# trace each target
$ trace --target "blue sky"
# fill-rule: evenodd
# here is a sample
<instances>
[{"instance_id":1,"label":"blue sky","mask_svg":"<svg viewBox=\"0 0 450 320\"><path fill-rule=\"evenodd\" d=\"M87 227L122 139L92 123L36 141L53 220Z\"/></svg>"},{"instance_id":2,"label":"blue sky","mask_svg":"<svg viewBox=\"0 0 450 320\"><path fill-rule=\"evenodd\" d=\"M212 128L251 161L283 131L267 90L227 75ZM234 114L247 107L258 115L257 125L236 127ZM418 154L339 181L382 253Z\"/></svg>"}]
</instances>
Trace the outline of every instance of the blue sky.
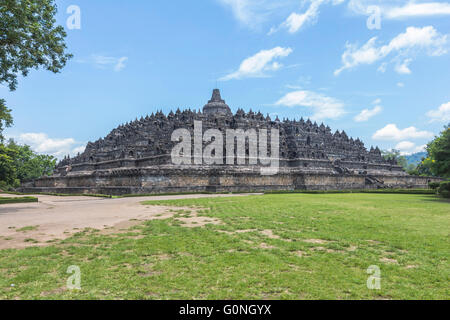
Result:
<instances>
[{"instance_id":1,"label":"blue sky","mask_svg":"<svg viewBox=\"0 0 450 320\"><path fill-rule=\"evenodd\" d=\"M83 150L86 143L105 136L118 125L161 109L166 112L180 108L203 108L216 84L233 111L240 107L291 118L310 117L331 126L333 130L345 130L350 136L362 138L368 147L377 145L384 149L397 147L406 153L418 151L450 122L450 3L443 1L312 0L221 0L165 1L72 0L56 2L59 8L58 22L66 27L69 51L75 55L61 73L55 75L46 71L32 71L28 77L20 78L18 90L10 93L6 87L0 87L0 93L13 111L15 126L7 130L7 135L30 145L38 151L58 156ZM67 22L74 12L66 13L71 4L80 8L80 29L68 29Z\"/></svg>"}]
</instances>

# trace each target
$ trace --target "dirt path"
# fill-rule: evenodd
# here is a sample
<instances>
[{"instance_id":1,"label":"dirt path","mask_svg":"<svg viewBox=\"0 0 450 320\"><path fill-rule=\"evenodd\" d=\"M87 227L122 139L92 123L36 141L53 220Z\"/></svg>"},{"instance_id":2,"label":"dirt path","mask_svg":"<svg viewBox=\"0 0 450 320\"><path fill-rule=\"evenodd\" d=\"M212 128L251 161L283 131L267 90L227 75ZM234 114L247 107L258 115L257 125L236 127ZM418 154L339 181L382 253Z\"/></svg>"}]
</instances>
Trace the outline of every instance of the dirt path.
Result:
<instances>
[{"instance_id":1,"label":"dirt path","mask_svg":"<svg viewBox=\"0 0 450 320\"><path fill-rule=\"evenodd\" d=\"M0 205L0 249L15 248L22 248L39 245L48 245L47 240L64 239L86 228L103 229L119 226L126 226L131 219L144 220L161 219L161 213L165 217L170 207L154 206L145 206L139 203L148 200L162 200L243 196L247 196L243 194L225 195L186 195L122 198L114 199L87 197L63 197L43 195L37 195L39 203L28 203ZM12 195L0 195L6 197Z\"/></svg>"}]
</instances>

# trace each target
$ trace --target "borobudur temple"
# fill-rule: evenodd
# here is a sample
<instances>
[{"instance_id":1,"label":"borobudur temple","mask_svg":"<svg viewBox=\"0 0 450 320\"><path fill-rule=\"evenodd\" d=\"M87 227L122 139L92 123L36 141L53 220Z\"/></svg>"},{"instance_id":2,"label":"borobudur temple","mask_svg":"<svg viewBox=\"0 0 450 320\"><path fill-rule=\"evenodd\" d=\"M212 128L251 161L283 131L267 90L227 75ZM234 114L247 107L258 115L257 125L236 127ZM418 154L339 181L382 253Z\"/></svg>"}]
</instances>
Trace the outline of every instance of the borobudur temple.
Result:
<instances>
[{"instance_id":1,"label":"borobudur temple","mask_svg":"<svg viewBox=\"0 0 450 320\"><path fill-rule=\"evenodd\" d=\"M120 126L98 141L88 143L84 152L72 158L68 156L59 163L53 175L25 183L22 187L23 192L43 192L73 194L91 193L116 195L191 192L250 192L288 190L336 190L390 188L426 188L431 178L410 176L397 164L384 159L378 147L368 150L360 139L353 139L343 131L333 133L328 126L307 120L272 119L258 112L239 110L234 114L221 97L219 90L215 88L211 100L204 106L202 111L178 110L165 115L162 111ZM194 159L194 147L187 151L193 155L191 163L174 164L172 153L178 142L171 137L177 129L186 129L195 137L196 123L201 123L201 135L211 128L223 132L230 130L248 132L268 132L272 139L271 130L277 130L279 146L276 159L279 167L274 175L261 174L262 163L251 162L252 145L249 139L244 139L246 159L239 162L237 157L230 163L226 150L222 150L223 160L212 164ZM203 141L199 142L203 148L214 140ZM273 157L276 150L270 150Z\"/></svg>"}]
</instances>

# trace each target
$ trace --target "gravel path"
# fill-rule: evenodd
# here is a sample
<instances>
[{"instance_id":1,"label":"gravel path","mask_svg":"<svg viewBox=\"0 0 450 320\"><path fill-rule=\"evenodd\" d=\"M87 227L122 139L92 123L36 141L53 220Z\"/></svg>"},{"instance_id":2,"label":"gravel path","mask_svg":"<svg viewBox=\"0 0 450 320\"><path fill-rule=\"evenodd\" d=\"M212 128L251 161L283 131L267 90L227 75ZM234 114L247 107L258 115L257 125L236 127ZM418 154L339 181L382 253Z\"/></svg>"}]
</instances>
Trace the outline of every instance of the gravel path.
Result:
<instances>
[{"instance_id":1,"label":"gravel path","mask_svg":"<svg viewBox=\"0 0 450 320\"><path fill-rule=\"evenodd\" d=\"M204 198L247 196L249 194L184 195L141 197L120 198L114 199L77 196L64 197L44 195L34 195L39 199L39 203L25 203L0 205L0 249L21 248L40 245L41 246L48 245L47 240L64 239L86 228L103 229L114 227L124 228L130 225L130 220L146 220L159 219L162 213L165 218L169 207L155 206L145 206L139 203L149 200L160 200ZM12 195L0 194L0 197L9 197Z\"/></svg>"}]
</instances>

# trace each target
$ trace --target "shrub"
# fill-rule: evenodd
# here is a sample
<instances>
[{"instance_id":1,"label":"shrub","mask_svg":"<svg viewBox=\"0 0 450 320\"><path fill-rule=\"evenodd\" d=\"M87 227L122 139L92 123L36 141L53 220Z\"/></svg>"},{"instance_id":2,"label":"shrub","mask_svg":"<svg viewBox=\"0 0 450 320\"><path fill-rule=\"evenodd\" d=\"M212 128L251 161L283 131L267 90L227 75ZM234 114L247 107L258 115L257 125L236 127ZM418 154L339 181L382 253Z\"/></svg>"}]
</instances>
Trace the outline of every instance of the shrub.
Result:
<instances>
[{"instance_id":1,"label":"shrub","mask_svg":"<svg viewBox=\"0 0 450 320\"><path fill-rule=\"evenodd\" d=\"M445 181L440 183L440 188L439 186L438 193L442 196L448 198L450 198L450 181Z\"/></svg>"},{"instance_id":2,"label":"shrub","mask_svg":"<svg viewBox=\"0 0 450 320\"><path fill-rule=\"evenodd\" d=\"M5 190L7 189L7 183L4 181L0 181L0 189Z\"/></svg>"},{"instance_id":3,"label":"shrub","mask_svg":"<svg viewBox=\"0 0 450 320\"><path fill-rule=\"evenodd\" d=\"M15 190L16 189L20 187L21 183L19 179L15 179L12 186Z\"/></svg>"},{"instance_id":4,"label":"shrub","mask_svg":"<svg viewBox=\"0 0 450 320\"><path fill-rule=\"evenodd\" d=\"M0 190L5 191L10 191L12 188L8 183L4 181L0 181Z\"/></svg>"},{"instance_id":5,"label":"shrub","mask_svg":"<svg viewBox=\"0 0 450 320\"><path fill-rule=\"evenodd\" d=\"M8 192L10 191L14 191L14 189L16 189L20 187L20 183L21 184L19 179L14 179L12 182L12 184L8 184L8 183L4 181L0 181L0 190Z\"/></svg>"},{"instance_id":6,"label":"shrub","mask_svg":"<svg viewBox=\"0 0 450 320\"><path fill-rule=\"evenodd\" d=\"M429 188L435 190L437 190L440 186L440 182L430 182L429 184Z\"/></svg>"}]
</instances>

